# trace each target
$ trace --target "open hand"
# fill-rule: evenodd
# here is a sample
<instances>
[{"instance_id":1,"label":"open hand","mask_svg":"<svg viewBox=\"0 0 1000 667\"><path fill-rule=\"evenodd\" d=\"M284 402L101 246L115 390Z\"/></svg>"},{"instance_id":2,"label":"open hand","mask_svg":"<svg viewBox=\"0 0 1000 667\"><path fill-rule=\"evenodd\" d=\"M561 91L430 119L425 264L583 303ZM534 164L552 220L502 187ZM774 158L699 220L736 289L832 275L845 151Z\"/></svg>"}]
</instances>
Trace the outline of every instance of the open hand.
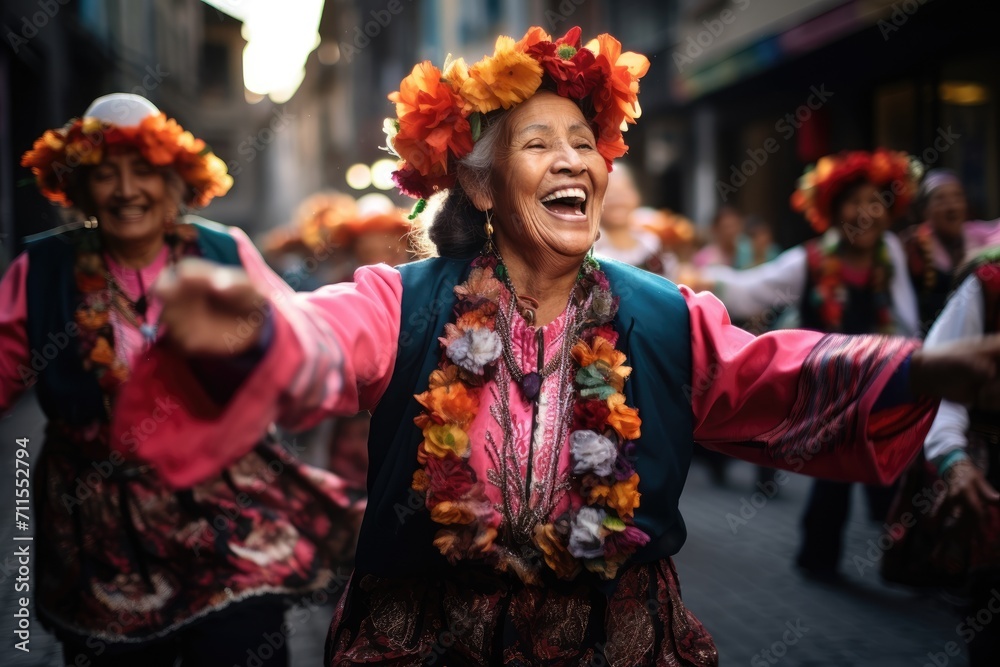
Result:
<instances>
[{"instance_id":1,"label":"open hand","mask_svg":"<svg viewBox=\"0 0 1000 667\"><path fill-rule=\"evenodd\" d=\"M943 476L948 486L938 511L940 515L958 520L965 519L977 526L984 518L988 505L1000 502L1000 493L990 485L980 469L970 459L962 459L953 464Z\"/></svg>"},{"instance_id":2,"label":"open hand","mask_svg":"<svg viewBox=\"0 0 1000 667\"><path fill-rule=\"evenodd\" d=\"M226 356L241 354L258 342L268 307L266 300L251 283L245 271L194 258L183 259L173 270L163 271L152 291L164 303L159 321L164 330L164 340L188 356L212 355Z\"/></svg>"}]
</instances>

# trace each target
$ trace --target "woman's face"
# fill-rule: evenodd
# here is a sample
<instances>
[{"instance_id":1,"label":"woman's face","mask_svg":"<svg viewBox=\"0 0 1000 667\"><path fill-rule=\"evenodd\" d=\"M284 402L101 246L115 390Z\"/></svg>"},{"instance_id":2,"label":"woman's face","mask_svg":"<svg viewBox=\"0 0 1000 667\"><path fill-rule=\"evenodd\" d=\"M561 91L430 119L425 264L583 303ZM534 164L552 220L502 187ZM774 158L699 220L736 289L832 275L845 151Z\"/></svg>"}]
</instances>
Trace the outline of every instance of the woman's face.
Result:
<instances>
[{"instance_id":1,"label":"woman's face","mask_svg":"<svg viewBox=\"0 0 1000 667\"><path fill-rule=\"evenodd\" d=\"M967 217L967 205L964 190L959 183L946 183L934 189L928 200L925 211L925 216L930 222L934 230L942 236L955 238L961 234L962 227Z\"/></svg>"},{"instance_id":2,"label":"woman's face","mask_svg":"<svg viewBox=\"0 0 1000 667\"><path fill-rule=\"evenodd\" d=\"M167 182L161 171L147 162L136 149L127 149L119 151L112 151L89 173L87 188L93 210L88 212L97 216L102 233L119 241L142 241L163 233L163 225L166 220L176 215L176 204L168 194Z\"/></svg>"},{"instance_id":3,"label":"woman's face","mask_svg":"<svg viewBox=\"0 0 1000 667\"><path fill-rule=\"evenodd\" d=\"M860 249L866 250L874 248L880 240L882 234L889 226L891 221L888 211L880 199L878 189L870 183L864 183L855 187L835 212L835 219L840 225L842 234L847 241Z\"/></svg>"},{"instance_id":4,"label":"woman's face","mask_svg":"<svg viewBox=\"0 0 1000 667\"><path fill-rule=\"evenodd\" d=\"M608 185L604 201L604 207L600 225L606 229L618 229L628 227L630 223L630 216L641 203L640 196L631 174L626 169L616 169L609 174Z\"/></svg>"},{"instance_id":5,"label":"woman's face","mask_svg":"<svg viewBox=\"0 0 1000 667\"><path fill-rule=\"evenodd\" d=\"M593 245L598 229L609 176L604 159L597 150L595 136L576 103L549 92L540 92L515 108L510 117L510 149L497 162L494 172L494 205L497 233L515 253L520 248L527 254L554 253L566 257L582 257Z\"/></svg>"}]
</instances>

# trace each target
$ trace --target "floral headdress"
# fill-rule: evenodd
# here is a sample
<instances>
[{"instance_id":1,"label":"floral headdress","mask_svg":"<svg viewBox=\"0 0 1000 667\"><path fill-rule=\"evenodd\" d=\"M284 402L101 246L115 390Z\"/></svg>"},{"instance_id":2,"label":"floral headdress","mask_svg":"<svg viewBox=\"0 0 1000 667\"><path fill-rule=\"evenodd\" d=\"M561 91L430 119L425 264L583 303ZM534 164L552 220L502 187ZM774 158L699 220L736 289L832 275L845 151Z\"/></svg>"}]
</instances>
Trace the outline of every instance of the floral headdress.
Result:
<instances>
[{"instance_id":1,"label":"floral headdress","mask_svg":"<svg viewBox=\"0 0 1000 667\"><path fill-rule=\"evenodd\" d=\"M791 205L794 210L803 213L815 231L821 233L829 228L832 213L831 208L833 201L846 185L862 179L868 181L881 190L890 190L886 197L890 202L890 213L895 219L903 213L916 192L916 186L923 169L919 161L905 153L880 148L871 153L864 151L852 151L823 157L813 166L809 167L799 179L798 188L791 197Z\"/></svg>"},{"instance_id":2,"label":"floral headdress","mask_svg":"<svg viewBox=\"0 0 1000 667\"><path fill-rule=\"evenodd\" d=\"M443 73L428 60L417 65L388 98L396 104L397 117L385 120L388 149L401 160L392 178L402 193L415 198L425 199L455 183L455 162L470 153L483 128L483 116L498 109L510 109L545 88L572 100L589 100L594 116L590 119L597 138L597 148L611 170L611 162L628 151L621 133L640 116L638 81L649 69L647 57L631 52L622 52L620 42L605 33L582 46L580 27L574 27L556 41L538 26L530 28L519 41L503 35L496 40L495 53L468 67L462 58L446 62Z\"/></svg>"},{"instance_id":3,"label":"floral headdress","mask_svg":"<svg viewBox=\"0 0 1000 667\"><path fill-rule=\"evenodd\" d=\"M128 94L113 94L95 100L82 118L73 119L66 127L46 131L22 157L20 165L30 168L43 195L51 201L67 207L74 205L67 194L68 176L79 166L100 164L110 148L118 146L135 146L150 165L172 167L189 187L184 202L191 207L205 207L213 198L227 193L233 183L225 163L208 149L204 141L196 138L142 97Z\"/></svg>"}]
</instances>

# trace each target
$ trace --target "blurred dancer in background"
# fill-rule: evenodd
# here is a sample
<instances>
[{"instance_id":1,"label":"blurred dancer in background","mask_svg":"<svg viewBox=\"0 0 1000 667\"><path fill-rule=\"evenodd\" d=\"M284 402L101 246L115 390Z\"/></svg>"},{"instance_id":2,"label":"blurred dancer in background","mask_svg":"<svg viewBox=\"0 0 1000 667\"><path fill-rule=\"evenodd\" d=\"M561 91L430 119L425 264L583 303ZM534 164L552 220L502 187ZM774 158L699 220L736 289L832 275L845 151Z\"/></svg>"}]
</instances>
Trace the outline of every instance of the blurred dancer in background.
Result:
<instances>
[{"instance_id":1,"label":"blurred dancer in background","mask_svg":"<svg viewBox=\"0 0 1000 667\"><path fill-rule=\"evenodd\" d=\"M276 444L262 441L263 432L226 434L254 441L244 455L214 476L182 491L168 487L156 467L130 462L109 447L109 428L121 387L157 337L162 303L150 288L182 258L197 257L243 269L273 299L288 293L241 231L180 214L227 192L232 182L224 163L143 97L117 93L97 99L78 120L44 134L21 159L34 173L43 196L74 211L87 222L68 225L29 245L0 280L0 412L6 412L23 391L33 385L48 421L45 443L37 467L37 615L62 641L66 665L124 666L229 665L245 660L269 634L281 636L286 598L329 586L339 565L350 565L362 504L352 506L342 483L331 475L301 465ZM205 408L229 395L218 384L235 365L253 363L258 354L237 334L230 339L235 360L198 359ZM123 449L132 451L152 431L167 432L176 397L143 387L159 404L156 415L122 436ZM66 341L56 356L40 369L32 357L59 339ZM257 664L287 665L287 642L282 643Z\"/></svg>"},{"instance_id":2,"label":"blurred dancer in background","mask_svg":"<svg viewBox=\"0 0 1000 667\"><path fill-rule=\"evenodd\" d=\"M718 266L705 269L706 286L718 295L735 318L751 319L787 306L797 306L803 328L830 333L862 334L871 333L914 335L920 332L916 300L907 272L902 244L888 229L893 219L905 211L915 189L914 170L905 154L879 150L872 153L856 151L825 157L803 175L791 203L822 236L787 251L769 263L743 271ZM805 574L825 579L837 578L843 530L849 512L852 484L819 479L815 482L803 520L803 540L796 562ZM890 487L866 486L871 519L883 520L894 493ZM885 208L883 192L895 193L892 208Z\"/></svg>"}]
</instances>

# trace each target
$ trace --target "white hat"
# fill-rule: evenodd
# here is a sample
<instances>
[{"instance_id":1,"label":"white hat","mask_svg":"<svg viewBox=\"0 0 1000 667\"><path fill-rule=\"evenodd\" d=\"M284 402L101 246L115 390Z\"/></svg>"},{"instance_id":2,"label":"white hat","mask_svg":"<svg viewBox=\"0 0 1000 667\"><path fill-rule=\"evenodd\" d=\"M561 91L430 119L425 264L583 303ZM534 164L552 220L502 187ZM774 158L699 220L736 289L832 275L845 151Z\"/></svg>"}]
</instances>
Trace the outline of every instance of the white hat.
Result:
<instances>
[{"instance_id":1,"label":"white hat","mask_svg":"<svg viewBox=\"0 0 1000 667\"><path fill-rule=\"evenodd\" d=\"M127 93L113 93L95 99L84 113L83 118L94 118L118 127L130 127L137 126L144 118L160 114L158 108L145 98L138 95Z\"/></svg>"}]
</instances>

